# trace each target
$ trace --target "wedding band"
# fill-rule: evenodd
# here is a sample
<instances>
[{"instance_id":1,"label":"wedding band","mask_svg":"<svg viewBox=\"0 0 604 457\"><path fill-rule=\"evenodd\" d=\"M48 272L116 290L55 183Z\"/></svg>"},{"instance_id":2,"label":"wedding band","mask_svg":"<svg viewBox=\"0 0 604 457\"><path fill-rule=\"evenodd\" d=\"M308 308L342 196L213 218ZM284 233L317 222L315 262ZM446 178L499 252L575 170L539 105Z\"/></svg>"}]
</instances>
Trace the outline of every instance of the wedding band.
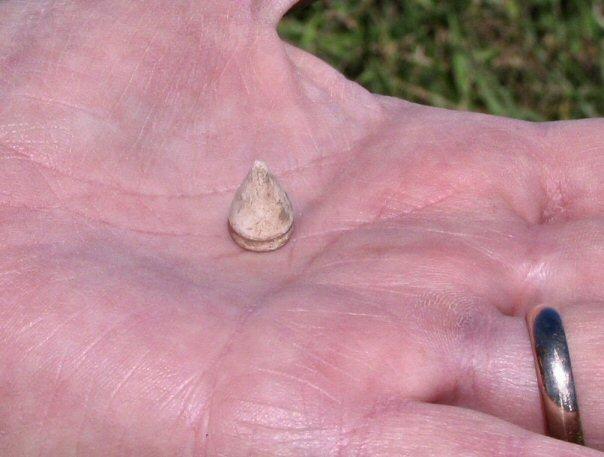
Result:
<instances>
[{"instance_id":1,"label":"wedding band","mask_svg":"<svg viewBox=\"0 0 604 457\"><path fill-rule=\"evenodd\" d=\"M566 337L561 317L555 309L545 306L537 306L528 313L526 317L534 356L539 386L548 435L554 438L578 444L584 445L584 440L570 358Z\"/></svg>"}]
</instances>

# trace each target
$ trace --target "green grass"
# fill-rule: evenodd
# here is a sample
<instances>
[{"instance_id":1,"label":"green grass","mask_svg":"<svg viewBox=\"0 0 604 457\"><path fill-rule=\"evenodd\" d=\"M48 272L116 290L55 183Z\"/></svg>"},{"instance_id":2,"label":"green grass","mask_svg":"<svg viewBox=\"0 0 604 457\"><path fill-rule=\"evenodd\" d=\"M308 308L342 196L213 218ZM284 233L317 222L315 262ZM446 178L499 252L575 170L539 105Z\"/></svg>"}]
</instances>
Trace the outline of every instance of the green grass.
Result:
<instances>
[{"instance_id":1,"label":"green grass","mask_svg":"<svg viewBox=\"0 0 604 457\"><path fill-rule=\"evenodd\" d=\"M550 0L408 0L317 0L312 3L296 8L287 15L280 25L280 33L282 37L322 58L373 92L400 97L421 103L444 107L473 110L531 120L546 120L604 116L604 0L580 0L572 1Z\"/></svg>"}]
</instances>

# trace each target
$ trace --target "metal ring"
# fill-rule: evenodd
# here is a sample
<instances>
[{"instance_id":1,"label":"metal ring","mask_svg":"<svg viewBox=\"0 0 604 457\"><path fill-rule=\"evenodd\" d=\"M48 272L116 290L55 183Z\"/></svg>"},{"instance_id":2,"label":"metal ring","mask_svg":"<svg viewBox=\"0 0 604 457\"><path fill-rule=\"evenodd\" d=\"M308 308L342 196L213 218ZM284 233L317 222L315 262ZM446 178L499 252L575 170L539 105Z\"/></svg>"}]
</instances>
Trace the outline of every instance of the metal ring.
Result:
<instances>
[{"instance_id":1,"label":"metal ring","mask_svg":"<svg viewBox=\"0 0 604 457\"><path fill-rule=\"evenodd\" d=\"M555 309L541 305L536 307L529 312L526 317L535 360L538 382L542 400L548 435L558 439L578 444L584 445L584 440L569 352L565 333L561 317Z\"/></svg>"}]
</instances>

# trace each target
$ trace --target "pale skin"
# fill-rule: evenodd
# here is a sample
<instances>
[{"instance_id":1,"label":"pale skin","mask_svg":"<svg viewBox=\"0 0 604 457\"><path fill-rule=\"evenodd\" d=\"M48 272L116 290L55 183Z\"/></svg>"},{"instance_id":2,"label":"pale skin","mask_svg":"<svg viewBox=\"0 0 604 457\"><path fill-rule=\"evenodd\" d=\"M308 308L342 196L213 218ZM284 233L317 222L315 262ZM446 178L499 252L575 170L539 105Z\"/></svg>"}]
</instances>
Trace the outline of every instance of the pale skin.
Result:
<instances>
[{"instance_id":1,"label":"pale skin","mask_svg":"<svg viewBox=\"0 0 604 457\"><path fill-rule=\"evenodd\" d=\"M315 58L282 42L274 28L289 4L283 0L5 1L0 1L0 454L4 456L262 456L597 456L604 450L604 267L604 120L539 124L431 108L370 94ZM524 313L537 302L555 305L565 319L589 449L546 438ZM228 236L226 218L233 193L256 158L265 159L291 197L296 213L296 230L288 245L273 253L260 254L241 251Z\"/></svg>"}]
</instances>

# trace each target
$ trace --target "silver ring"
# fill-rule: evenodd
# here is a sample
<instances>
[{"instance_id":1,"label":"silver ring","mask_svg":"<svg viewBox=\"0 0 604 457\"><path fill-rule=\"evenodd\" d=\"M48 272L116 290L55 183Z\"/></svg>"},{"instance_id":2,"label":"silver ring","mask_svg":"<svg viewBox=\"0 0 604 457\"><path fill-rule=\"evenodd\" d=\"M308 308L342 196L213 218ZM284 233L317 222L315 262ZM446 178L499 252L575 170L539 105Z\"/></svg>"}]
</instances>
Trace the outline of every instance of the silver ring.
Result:
<instances>
[{"instance_id":1,"label":"silver ring","mask_svg":"<svg viewBox=\"0 0 604 457\"><path fill-rule=\"evenodd\" d=\"M584 440L569 352L565 333L561 317L555 309L542 305L536 307L529 312L526 317L532 346L548 435L554 438L578 444L584 445Z\"/></svg>"}]
</instances>

